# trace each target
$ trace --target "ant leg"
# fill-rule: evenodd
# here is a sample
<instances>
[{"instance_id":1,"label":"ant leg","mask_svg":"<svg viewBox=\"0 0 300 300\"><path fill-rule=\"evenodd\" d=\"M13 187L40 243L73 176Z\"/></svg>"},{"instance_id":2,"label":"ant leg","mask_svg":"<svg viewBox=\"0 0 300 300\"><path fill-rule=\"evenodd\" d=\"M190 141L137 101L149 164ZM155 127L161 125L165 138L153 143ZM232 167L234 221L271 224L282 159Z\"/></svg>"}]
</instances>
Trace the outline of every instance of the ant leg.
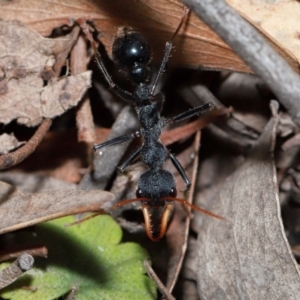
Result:
<instances>
[{"instance_id":1,"label":"ant leg","mask_svg":"<svg viewBox=\"0 0 300 300\"><path fill-rule=\"evenodd\" d=\"M181 27L184 23L188 15L189 11L189 9L185 7L184 6L184 11L179 24L176 30L169 41L166 42L164 55L158 72L156 76L153 84L151 88L151 95L153 95L158 82L160 77L164 70L167 62L169 58L170 53L172 49L173 44L173 40L178 33Z\"/></svg>"},{"instance_id":2,"label":"ant leg","mask_svg":"<svg viewBox=\"0 0 300 300\"><path fill-rule=\"evenodd\" d=\"M205 114L213 110L214 109L214 105L210 103L207 103L200 106L190 110L182 113L172 118L168 119L165 121L165 125L169 123L173 123L179 121L192 117L196 115Z\"/></svg>"},{"instance_id":3,"label":"ant leg","mask_svg":"<svg viewBox=\"0 0 300 300\"><path fill-rule=\"evenodd\" d=\"M177 170L178 172L181 176L187 187L187 189L189 189L191 184L191 183L183 168L180 163L174 155L169 152L169 156L173 164Z\"/></svg>"},{"instance_id":4,"label":"ant leg","mask_svg":"<svg viewBox=\"0 0 300 300\"><path fill-rule=\"evenodd\" d=\"M95 53L95 59L98 66L109 86L119 97L125 101L130 102L132 102L131 103L135 101L135 99L133 95L127 91L126 91L121 88L115 83L114 82L108 72L103 62L100 54L97 50L94 45L93 46Z\"/></svg>"},{"instance_id":5,"label":"ant leg","mask_svg":"<svg viewBox=\"0 0 300 300\"><path fill-rule=\"evenodd\" d=\"M109 86L119 97L128 102L135 102L134 98L132 94L122 89L115 83L114 82L108 72L102 60L102 58L100 54L97 50L97 46L88 26L85 22L85 21L79 19L78 21L81 27L87 38L90 42L95 54L95 59L98 66Z\"/></svg>"},{"instance_id":6,"label":"ant leg","mask_svg":"<svg viewBox=\"0 0 300 300\"><path fill-rule=\"evenodd\" d=\"M122 143L140 136L140 134L138 131L132 134L129 134L117 137L113 139L107 141L103 143L94 145L93 147L94 151L95 151L104 147L111 146Z\"/></svg>"},{"instance_id":7,"label":"ant leg","mask_svg":"<svg viewBox=\"0 0 300 300\"><path fill-rule=\"evenodd\" d=\"M91 44L91 45L94 50L96 62L100 70L109 86L119 97L128 102L134 102L135 100L132 94L122 89L116 84L114 83L109 74L102 60L100 53L98 52L96 43L94 39L86 22L79 18L78 23L79 23L82 30Z\"/></svg>"},{"instance_id":8,"label":"ant leg","mask_svg":"<svg viewBox=\"0 0 300 300\"><path fill-rule=\"evenodd\" d=\"M141 151L142 147L140 147L130 155L121 166L118 167L118 170L123 173L124 169L137 157L138 157Z\"/></svg>"}]
</instances>

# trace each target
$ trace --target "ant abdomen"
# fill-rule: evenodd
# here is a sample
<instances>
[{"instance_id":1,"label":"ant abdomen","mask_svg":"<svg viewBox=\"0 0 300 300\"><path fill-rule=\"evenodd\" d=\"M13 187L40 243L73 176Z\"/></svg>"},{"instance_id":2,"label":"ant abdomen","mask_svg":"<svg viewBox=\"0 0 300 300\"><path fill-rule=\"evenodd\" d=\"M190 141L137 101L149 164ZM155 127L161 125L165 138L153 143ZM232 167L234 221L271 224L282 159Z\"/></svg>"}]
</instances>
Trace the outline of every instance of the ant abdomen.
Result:
<instances>
[{"instance_id":1,"label":"ant abdomen","mask_svg":"<svg viewBox=\"0 0 300 300\"><path fill-rule=\"evenodd\" d=\"M146 82L149 78L149 70L148 65L151 59L151 50L150 46L148 42L139 32L134 29L130 27L123 27L118 30L117 35L113 42L112 49L113 59L134 82L138 84Z\"/></svg>"}]
</instances>

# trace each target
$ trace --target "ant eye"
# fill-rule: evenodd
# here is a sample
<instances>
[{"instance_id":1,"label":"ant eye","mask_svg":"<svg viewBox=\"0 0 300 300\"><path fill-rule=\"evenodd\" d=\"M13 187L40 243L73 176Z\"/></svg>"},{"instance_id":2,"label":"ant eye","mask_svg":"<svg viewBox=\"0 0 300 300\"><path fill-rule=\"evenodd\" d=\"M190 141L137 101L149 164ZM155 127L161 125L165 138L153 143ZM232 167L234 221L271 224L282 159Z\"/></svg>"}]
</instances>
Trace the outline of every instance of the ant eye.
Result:
<instances>
[{"instance_id":1,"label":"ant eye","mask_svg":"<svg viewBox=\"0 0 300 300\"><path fill-rule=\"evenodd\" d=\"M176 188L172 188L170 192L169 196L172 197L176 198L177 194L177 192Z\"/></svg>"},{"instance_id":2,"label":"ant eye","mask_svg":"<svg viewBox=\"0 0 300 300\"><path fill-rule=\"evenodd\" d=\"M142 193L141 189L138 189L136 192L136 197L138 198L142 198Z\"/></svg>"}]
</instances>

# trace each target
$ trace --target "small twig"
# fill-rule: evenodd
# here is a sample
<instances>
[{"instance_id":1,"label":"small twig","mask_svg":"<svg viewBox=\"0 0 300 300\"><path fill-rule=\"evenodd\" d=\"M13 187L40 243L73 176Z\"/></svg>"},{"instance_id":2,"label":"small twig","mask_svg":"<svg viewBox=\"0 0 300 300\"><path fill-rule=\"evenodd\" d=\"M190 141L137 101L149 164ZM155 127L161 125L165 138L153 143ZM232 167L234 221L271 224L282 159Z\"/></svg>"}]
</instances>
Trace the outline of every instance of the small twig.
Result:
<instances>
[{"instance_id":1,"label":"small twig","mask_svg":"<svg viewBox=\"0 0 300 300\"><path fill-rule=\"evenodd\" d=\"M77 110L76 118L76 122L78 130L78 141L82 141L91 144L95 142L95 131L92 113L90 104L90 100L87 93L86 93L80 103ZM71 71L73 75L83 72L87 70L87 51L86 47L87 47L84 37L80 35L77 41L72 50L70 62L71 66Z\"/></svg>"},{"instance_id":2,"label":"small twig","mask_svg":"<svg viewBox=\"0 0 300 300\"><path fill-rule=\"evenodd\" d=\"M26 253L24 254L23 254L17 259L8 267L0 271L0 289L1 289L12 283L32 267L34 263L34 258L30 255Z\"/></svg>"},{"instance_id":3,"label":"small twig","mask_svg":"<svg viewBox=\"0 0 300 300\"><path fill-rule=\"evenodd\" d=\"M32 249L26 248L28 249L19 249L13 252L8 252L8 251L0 253L0 262L19 257L21 254L25 252L33 256L45 257L46 258L48 254L48 251L46 247L44 246L40 246L42 247L30 248Z\"/></svg>"},{"instance_id":4,"label":"small twig","mask_svg":"<svg viewBox=\"0 0 300 300\"><path fill-rule=\"evenodd\" d=\"M275 52L259 33L232 8L223 0L182 0L182 2L188 6L209 26L246 62L257 75L261 77L274 93L285 108L286 108L296 124L300 125L300 77L295 73L281 56Z\"/></svg>"},{"instance_id":5,"label":"small twig","mask_svg":"<svg viewBox=\"0 0 300 300\"><path fill-rule=\"evenodd\" d=\"M13 152L0 156L0 170L6 169L11 167L21 162L31 154L32 154L40 143L52 124L52 120L50 119L45 119L41 124L35 133L31 138L24 146Z\"/></svg>"},{"instance_id":6,"label":"small twig","mask_svg":"<svg viewBox=\"0 0 300 300\"><path fill-rule=\"evenodd\" d=\"M146 259L145 261L144 259L144 264L146 271L148 275L154 282L161 293L165 299L170 300L176 300L169 292L160 280L150 265L148 259Z\"/></svg>"}]
</instances>

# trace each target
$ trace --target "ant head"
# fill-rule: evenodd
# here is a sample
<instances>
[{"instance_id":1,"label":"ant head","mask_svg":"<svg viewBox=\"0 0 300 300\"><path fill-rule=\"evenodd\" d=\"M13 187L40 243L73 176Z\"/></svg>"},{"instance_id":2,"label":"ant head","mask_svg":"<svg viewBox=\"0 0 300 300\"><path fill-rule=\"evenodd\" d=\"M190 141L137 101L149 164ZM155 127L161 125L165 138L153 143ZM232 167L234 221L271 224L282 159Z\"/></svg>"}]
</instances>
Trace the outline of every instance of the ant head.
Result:
<instances>
[{"instance_id":1,"label":"ant head","mask_svg":"<svg viewBox=\"0 0 300 300\"><path fill-rule=\"evenodd\" d=\"M148 65L151 59L151 51L150 46L148 42L139 32L132 28L128 27L123 27L118 30L117 35L113 42L112 49L113 58L116 63L123 68L127 75L137 84L144 83L149 80L149 70Z\"/></svg>"},{"instance_id":2,"label":"ant head","mask_svg":"<svg viewBox=\"0 0 300 300\"><path fill-rule=\"evenodd\" d=\"M174 176L166 170L158 169L159 170L151 169L141 175L138 189L136 193L137 198L133 199L124 200L114 205L112 209L138 201L142 202L142 207L145 223L146 232L149 238L154 241L157 241L165 235L167 229L167 225L172 213L174 202L178 202L189 207L194 210L198 211L219 219L225 219L211 212L189 203L187 200L176 198L177 190L176 192Z\"/></svg>"},{"instance_id":3,"label":"ant head","mask_svg":"<svg viewBox=\"0 0 300 300\"><path fill-rule=\"evenodd\" d=\"M146 232L149 238L154 241L157 241L164 236L167 228L168 220L170 219L173 208L173 202L163 199L170 197L175 198L177 193L175 185L175 181L173 176L170 172L161 169L157 170L151 169L142 174L140 178L138 189L136 193L137 199L141 199L141 200L143 204L142 207L145 223ZM142 200L143 199L149 199L146 201Z\"/></svg>"},{"instance_id":4,"label":"ant head","mask_svg":"<svg viewBox=\"0 0 300 300\"><path fill-rule=\"evenodd\" d=\"M168 197L176 197L177 192L175 182L173 175L169 172L165 170L161 169L150 169L142 174L140 178L138 188L136 192L137 198L144 198L149 199L150 205L158 207L159 206L164 206L166 201L161 199Z\"/></svg>"}]
</instances>

